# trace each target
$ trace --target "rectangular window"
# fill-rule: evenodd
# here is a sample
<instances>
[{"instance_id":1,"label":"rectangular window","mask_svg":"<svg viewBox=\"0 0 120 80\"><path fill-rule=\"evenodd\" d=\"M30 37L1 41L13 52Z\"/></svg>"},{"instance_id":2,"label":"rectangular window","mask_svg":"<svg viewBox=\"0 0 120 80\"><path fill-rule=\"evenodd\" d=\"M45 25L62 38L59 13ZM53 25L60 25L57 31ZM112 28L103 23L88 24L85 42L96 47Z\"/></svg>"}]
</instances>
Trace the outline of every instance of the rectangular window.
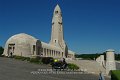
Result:
<instances>
[{"instance_id":1,"label":"rectangular window","mask_svg":"<svg viewBox=\"0 0 120 80\"><path fill-rule=\"evenodd\" d=\"M35 45L33 45L33 51L35 51Z\"/></svg>"}]
</instances>

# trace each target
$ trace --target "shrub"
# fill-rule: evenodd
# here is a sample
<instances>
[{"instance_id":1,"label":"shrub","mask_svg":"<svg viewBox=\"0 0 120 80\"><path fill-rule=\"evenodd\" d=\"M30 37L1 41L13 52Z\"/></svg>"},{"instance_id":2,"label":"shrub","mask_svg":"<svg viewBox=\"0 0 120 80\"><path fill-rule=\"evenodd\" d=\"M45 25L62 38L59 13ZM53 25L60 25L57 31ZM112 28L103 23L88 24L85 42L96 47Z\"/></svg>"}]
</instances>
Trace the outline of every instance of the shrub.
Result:
<instances>
[{"instance_id":1,"label":"shrub","mask_svg":"<svg viewBox=\"0 0 120 80\"><path fill-rule=\"evenodd\" d=\"M50 64L55 60L51 57L43 57L42 59L42 63L45 64Z\"/></svg>"},{"instance_id":2,"label":"shrub","mask_svg":"<svg viewBox=\"0 0 120 80\"><path fill-rule=\"evenodd\" d=\"M15 59L22 60L22 61L26 60L26 58L22 56L14 56L13 58Z\"/></svg>"},{"instance_id":3,"label":"shrub","mask_svg":"<svg viewBox=\"0 0 120 80\"><path fill-rule=\"evenodd\" d=\"M18 56L15 55L10 58L12 58L20 60L25 61L25 60L31 62L31 63L42 64L42 63L45 64L52 64L54 60L52 57L40 57L32 58L28 57Z\"/></svg>"},{"instance_id":4,"label":"shrub","mask_svg":"<svg viewBox=\"0 0 120 80\"><path fill-rule=\"evenodd\" d=\"M78 70L79 68L76 64L70 63L68 63L68 69L74 70Z\"/></svg>"},{"instance_id":5,"label":"shrub","mask_svg":"<svg viewBox=\"0 0 120 80\"><path fill-rule=\"evenodd\" d=\"M4 55L0 55L0 57L6 57Z\"/></svg>"},{"instance_id":6,"label":"shrub","mask_svg":"<svg viewBox=\"0 0 120 80\"><path fill-rule=\"evenodd\" d=\"M97 53L95 54L76 54L75 57L77 58L81 58L87 60L93 60L99 56L101 55Z\"/></svg>"},{"instance_id":7,"label":"shrub","mask_svg":"<svg viewBox=\"0 0 120 80\"><path fill-rule=\"evenodd\" d=\"M29 61L30 61L30 57L26 57L26 60Z\"/></svg>"},{"instance_id":8,"label":"shrub","mask_svg":"<svg viewBox=\"0 0 120 80\"><path fill-rule=\"evenodd\" d=\"M111 73L111 80L120 80L120 70L112 70Z\"/></svg>"},{"instance_id":9,"label":"shrub","mask_svg":"<svg viewBox=\"0 0 120 80\"><path fill-rule=\"evenodd\" d=\"M24 60L28 61L32 63L41 64L42 63L40 59L41 58L36 57L36 58L25 57L21 56L15 56L15 54L12 58L24 61L26 61Z\"/></svg>"},{"instance_id":10,"label":"shrub","mask_svg":"<svg viewBox=\"0 0 120 80\"><path fill-rule=\"evenodd\" d=\"M0 54L1 58L3 53L4 49L4 48L0 46Z\"/></svg>"},{"instance_id":11,"label":"shrub","mask_svg":"<svg viewBox=\"0 0 120 80\"><path fill-rule=\"evenodd\" d=\"M36 58L30 58L29 62L30 61L32 63L40 64L43 63L39 60L41 59Z\"/></svg>"}]
</instances>

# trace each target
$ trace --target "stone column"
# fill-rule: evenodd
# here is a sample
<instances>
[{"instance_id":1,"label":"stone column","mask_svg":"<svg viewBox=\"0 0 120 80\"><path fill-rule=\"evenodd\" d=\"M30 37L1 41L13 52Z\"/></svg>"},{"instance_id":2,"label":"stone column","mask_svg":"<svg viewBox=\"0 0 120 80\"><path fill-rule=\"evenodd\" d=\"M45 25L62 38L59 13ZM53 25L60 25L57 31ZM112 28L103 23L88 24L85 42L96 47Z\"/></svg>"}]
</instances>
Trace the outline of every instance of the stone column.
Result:
<instances>
[{"instance_id":1,"label":"stone column","mask_svg":"<svg viewBox=\"0 0 120 80\"><path fill-rule=\"evenodd\" d=\"M49 50L50 52L50 58L51 56L51 50Z\"/></svg>"},{"instance_id":2,"label":"stone column","mask_svg":"<svg viewBox=\"0 0 120 80\"><path fill-rule=\"evenodd\" d=\"M43 49L46 51L44 51L45 55L46 58L47 56L46 57L47 53L47 49Z\"/></svg>"},{"instance_id":3,"label":"stone column","mask_svg":"<svg viewBox=\"0 0 120 80\"><path fill-rule=\"evenodd\" d=\"M116 70L115 55L114 57L115 53L115 51L111 49L110 49L106 51L106 74L108 74L109 75L111 70Z\"/></svg>"}]
</instances>

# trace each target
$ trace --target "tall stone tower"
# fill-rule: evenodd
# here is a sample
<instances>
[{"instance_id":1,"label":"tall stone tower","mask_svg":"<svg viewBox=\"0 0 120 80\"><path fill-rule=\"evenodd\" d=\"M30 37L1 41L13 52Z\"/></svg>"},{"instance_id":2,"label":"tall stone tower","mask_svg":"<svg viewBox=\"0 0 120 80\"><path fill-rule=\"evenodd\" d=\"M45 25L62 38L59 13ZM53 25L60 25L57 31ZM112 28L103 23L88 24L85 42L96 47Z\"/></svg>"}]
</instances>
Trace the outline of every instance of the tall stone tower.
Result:
<instances>
[{"instance_id":1,"label":"tall stone tower","mask_svg":"<svg viewBox=\"0 0 120 80\"><path fill-rule=\"evenodd\" d=\"M66 45L64 40L63 29L62 16L61 10L59 6L60 5L57 5L54 10L52 22L52 29L51 36L50 45L55 45L53 46L59 47L63 50L64 56L65 57L67 57L68 51L67 45Z\"/></svg>"},{"instance_id":2,"label":"tall stone tower","mask_svg":"<svg viewBox=\"0 0 120 80\"><path fill-rule=\"evenodd\" d=\"M110 49L106 51L106 72L109 76L111 70L116 70L115 57L114 55L116 54L114 54L115 52L115 51L111 49Z\"/></svg>"}]
</instances>

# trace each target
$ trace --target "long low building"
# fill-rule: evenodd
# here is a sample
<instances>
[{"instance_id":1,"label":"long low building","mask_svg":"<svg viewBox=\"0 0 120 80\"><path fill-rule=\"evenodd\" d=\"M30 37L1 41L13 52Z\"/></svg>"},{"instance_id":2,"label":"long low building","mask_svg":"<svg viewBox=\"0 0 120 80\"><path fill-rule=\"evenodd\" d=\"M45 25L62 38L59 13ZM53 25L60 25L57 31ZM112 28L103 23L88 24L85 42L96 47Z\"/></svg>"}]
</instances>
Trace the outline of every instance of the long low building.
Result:
<instances>
[{"instance_id":1,"label":"long low building","mask_svg":"<svg viewBox=\"0 0 120 80\"><path fill-rule=\"evenodd\" d=\"M37 39L34 37L30 35L23 33L17 34L9 38L6 43L5 46L3 55L7 56L11 56L15 55L29 57L37 56L42 57L47 57L62 58L74 58L74 54L76 53L68 49L68 47L64 40L63 30L62 17L61 9L60 9L59 5L57 5L54 10L52 24L52 26L51 39L49 43L42 42L41 40Z\"/></svg>"}]
</instances>

